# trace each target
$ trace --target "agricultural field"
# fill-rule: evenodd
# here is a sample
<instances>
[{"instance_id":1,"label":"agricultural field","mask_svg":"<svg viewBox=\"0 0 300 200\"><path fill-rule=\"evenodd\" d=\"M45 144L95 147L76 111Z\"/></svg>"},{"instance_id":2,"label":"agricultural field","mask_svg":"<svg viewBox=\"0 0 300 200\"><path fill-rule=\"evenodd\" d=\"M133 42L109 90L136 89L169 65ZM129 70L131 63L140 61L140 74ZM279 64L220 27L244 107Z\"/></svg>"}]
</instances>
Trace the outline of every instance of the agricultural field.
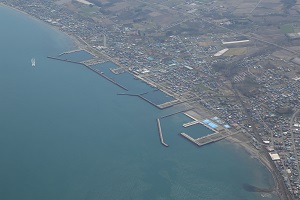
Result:
<instances>
[{"instance_id":1,"label":"agricultural field","mask_svg":"<svg viewBox=\"0 0 300 200\"><path fill-rule=\"evenodd\" d=\"M242 47L240 48L231 48L226 52L222 55L224 56L236 56L243 55L247 53L247 47Z\"/></svg>"}]
</instances>

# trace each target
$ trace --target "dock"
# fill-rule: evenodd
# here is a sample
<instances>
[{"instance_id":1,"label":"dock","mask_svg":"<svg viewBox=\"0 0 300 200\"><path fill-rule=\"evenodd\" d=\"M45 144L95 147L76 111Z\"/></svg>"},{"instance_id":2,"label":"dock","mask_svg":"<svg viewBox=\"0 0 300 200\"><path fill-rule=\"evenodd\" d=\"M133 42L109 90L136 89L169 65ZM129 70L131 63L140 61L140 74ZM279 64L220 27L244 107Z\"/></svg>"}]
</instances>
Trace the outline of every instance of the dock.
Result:
<instances>
[{"instance_id":1,"label":"dock","mask_svg":"<svg viewBox=\"0 0 300 200\"><path fill-rule=\"evenodd\" d=\"M158 117L157 120L157 125L159 133L160 140L162 145L165 145L163 146L168 147L169 145L164 142L164 140L161 127L160 123L160 119Z\"/></svg>"}]
</instances>

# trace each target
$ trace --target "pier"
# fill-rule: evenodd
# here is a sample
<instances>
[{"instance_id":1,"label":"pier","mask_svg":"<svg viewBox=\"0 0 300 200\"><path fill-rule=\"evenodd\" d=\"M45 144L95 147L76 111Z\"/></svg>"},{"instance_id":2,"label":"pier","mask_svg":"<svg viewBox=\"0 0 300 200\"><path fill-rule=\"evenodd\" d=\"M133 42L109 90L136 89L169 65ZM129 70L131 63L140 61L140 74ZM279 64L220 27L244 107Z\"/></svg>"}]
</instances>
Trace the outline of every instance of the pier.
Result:
<instances>
[{"instance_id":1,"label":"pier","mask_svg":"<svg viewBox=\"0 0 300 200\"><path fill-rule=\"evenodd\" d=\"M162 131L160 123L160 119L158 117L157 119L157 125L159 133L160 140L162 145L166 146L166 147L170 146L164 142Z\"/></svg>"}]
</instances>

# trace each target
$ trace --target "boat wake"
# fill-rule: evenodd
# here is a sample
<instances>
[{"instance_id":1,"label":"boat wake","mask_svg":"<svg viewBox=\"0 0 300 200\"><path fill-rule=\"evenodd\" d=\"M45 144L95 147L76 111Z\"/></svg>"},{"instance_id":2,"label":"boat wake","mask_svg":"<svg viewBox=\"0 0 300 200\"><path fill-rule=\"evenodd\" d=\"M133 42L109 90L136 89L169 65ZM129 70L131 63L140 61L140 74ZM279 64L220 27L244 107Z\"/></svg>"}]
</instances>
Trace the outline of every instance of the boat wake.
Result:
<instances>
[{"instance_id":1,"label":"boat wake","mask_svg":"<svg viewBox=\"0 0 300 200\"><path fill-rule=\"evenodd\" d=\"M33 67L35 67L36 66L35 59L36 58L32 58L31 61Z\"/></svg>"}]
</instances>

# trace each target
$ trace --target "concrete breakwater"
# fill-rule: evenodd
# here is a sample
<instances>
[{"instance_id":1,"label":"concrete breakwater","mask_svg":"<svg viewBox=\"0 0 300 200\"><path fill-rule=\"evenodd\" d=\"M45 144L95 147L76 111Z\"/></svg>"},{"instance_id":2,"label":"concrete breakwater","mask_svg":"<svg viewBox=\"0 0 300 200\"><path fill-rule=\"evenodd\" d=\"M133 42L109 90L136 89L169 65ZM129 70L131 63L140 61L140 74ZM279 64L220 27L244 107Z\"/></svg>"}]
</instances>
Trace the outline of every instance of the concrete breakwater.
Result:
<instances>
[{"instance_id":1,"label":"concrete breakwater","mask_svg":"<svg viewBox=\"0 0 300 200\"><path fill-rule=\"evenodd\" d=\"M160 140L162 144L163 145L167 147L170 146L164 142L164 140L161 127L160 120L161 119L157 118L157 123L159 134Z\"/></svg>"},{"instance_id":2,"label":"concrete breakwater","mask_svg":"<svg viewBox=\"0 0 300 200\"><path fill-rule=\"evenodd\" d=\"M127 91L128 91L128 89L115 81L112 79L106 76L101 72L85 64L78 62L65 59L63 59L55 57L47 56L47 58L61 61L73 63L82 65L86 67L96 73L109 81L123 89Z\"/></svg>"}]
</instances>

